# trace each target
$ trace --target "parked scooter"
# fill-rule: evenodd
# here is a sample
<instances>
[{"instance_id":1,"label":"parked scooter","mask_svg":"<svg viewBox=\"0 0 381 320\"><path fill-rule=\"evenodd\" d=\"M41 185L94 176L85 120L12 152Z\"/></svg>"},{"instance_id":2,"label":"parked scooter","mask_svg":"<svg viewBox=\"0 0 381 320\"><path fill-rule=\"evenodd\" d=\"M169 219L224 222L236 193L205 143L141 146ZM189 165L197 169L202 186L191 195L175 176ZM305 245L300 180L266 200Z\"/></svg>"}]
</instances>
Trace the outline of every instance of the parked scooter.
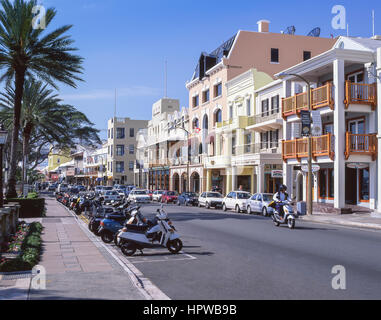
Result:
<instances>
[{"instance_id":1,"label":"parked scooter","mask_svg":"<svg viewBox=\"0 0 381 320\"><path fill-rule=\"evenodd\" d=\"M156 221L151 227L148 223L143 225L132 225L126 224L124 228L120 232L117 237L123 254L127 256L131 256L135 254L136 250L140 250L143 254L143 248L153 248L166 247L171 253L176 254L182 249L183 245L179 235L175 232L175 228L162 207L157 210Z\"/></svg>"},{"instance_id":2,"label":"parked scooter","mask_svg":"<svg viewBox=\"0 0 381 320\"><path fill-rule=\"evenodd\" d=\"M279 212L279 210L274 209L273 212L272 217L274 224L278 227L282 224L287 224L290 229L294 229L295 227L295 223L297 216L296 214L295 216L294 210L292 206L292 203L288 201L282 201L284 202L279 202L278 205L283 208L284 213L284 217L282 218Z\"/></svg>"}]
</instances>

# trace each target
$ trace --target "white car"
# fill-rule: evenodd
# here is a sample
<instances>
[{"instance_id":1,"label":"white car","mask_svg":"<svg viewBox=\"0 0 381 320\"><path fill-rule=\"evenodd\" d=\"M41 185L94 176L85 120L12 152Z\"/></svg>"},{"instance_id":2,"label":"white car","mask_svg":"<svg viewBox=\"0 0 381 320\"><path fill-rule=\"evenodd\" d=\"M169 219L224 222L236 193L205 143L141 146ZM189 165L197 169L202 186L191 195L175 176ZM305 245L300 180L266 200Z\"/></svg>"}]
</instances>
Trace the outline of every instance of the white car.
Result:
<instances>
[{"instance_id":1,"label":"white car","mask_svg":"<svg viewBox=\"0 0 381 320\"><path fill-rule=\"evenodd\" d=\"M107 192L111 191L115 191L113 187L109 186L104 186L101 191L101 195L102 195L104 196Z\"/></svg>"},{"instance_id":2,"label":"white car","mask_svg":"<svg viewBox=\"0 0 381 320\"><path fill-rule=\"evenodd\" d=\"M198 206L201 207L203 206L208 209L212 207L215 208L221 208L223 203L223 197L220 193L216 192L203 192L199 197L198 202Z\"/></svg>"},{"instance_id":3,"label":"white car","mask_svg":"<svg viewBox=\"0 0 381 320\"><path fill-rule=\"evenodd\" d=\"M116 189L118 190L114 190L123 198L126 196L125 191L124 189Z\"/></svg>"},{"instance_id":4,"label":"white car","mask_svg":"<svg viewBox=\"0 0 381 320\"><path fill-rule=\"evenodd\" d=\"M152 201L155 201L160 202L163 194L166 192L162 190L157 190L159 191L154 191L152 195Z\"/></svg>"},{"instance_id":5,"label":"white car","mask_svg":"<svg viewBox=\"0 0 381 320\"><path fill-rule=\"evenodd\" d=\"M248 206L251 195L250 193L242 191L232 191L224 198L223 205L223 210L226 211L229 209L232 209L239 213L243 211L247 211L247 206Z\"/></svg>"},{"instance_id":6,"label":"white car","mask_svg":"<svg viewBox=\"0 0 381 320\"><path fill-rule=\"evenodd\" d=\"M122 199L122 198L117 191L107 191L104 195L103 197L105 202L112 201L112 200L117 201L123 200Z\"/></svg>"},{"instance_id":7,"label":"white car","mask_svg":"<svg viewBox=\"0 0 381 320\"><path fill-rule=\"evenodd\" d=\"M273 212L273 210L269 205L273 200L273 194L267 193L257 193L259 194L255 194L250 198L248 206L247 211L250 214L255 212L256 213L260 213L264 216L267 216Z\"/></svg>"},{"instance_id":8,"label":"white car","mask_svg":"<svg viewBox=\"0 0 381 320\"><path fill-rule=\"evenodd\" d=\"M57 191L60 193L61 192L68 192L69 189L68 184L61 183L58 187Z\"/></svg>"},{"instance_id":9,"label":"white car","mask_svg":"<svg viewBox=\"0 0 381 320\"><path fill-rule=\"evenodd\" d=\"M129 201L137 203L150 203L151 199L149 194L148 194L147 190L135 189L130 192L128 198Z\"/></svg>"}]
</instances>

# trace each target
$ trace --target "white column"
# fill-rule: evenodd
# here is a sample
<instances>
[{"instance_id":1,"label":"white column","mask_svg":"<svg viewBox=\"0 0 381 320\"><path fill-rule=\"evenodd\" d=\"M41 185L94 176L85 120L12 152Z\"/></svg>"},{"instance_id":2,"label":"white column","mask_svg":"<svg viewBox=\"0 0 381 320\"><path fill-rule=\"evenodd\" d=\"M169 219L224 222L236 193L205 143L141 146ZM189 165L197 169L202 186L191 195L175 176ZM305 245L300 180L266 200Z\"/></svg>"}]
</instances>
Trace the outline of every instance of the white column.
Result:
<instances>
[{"instance_id":1,"label":"white column","mask_svg":"<svg viewBox=\"0 0 381 320\"><path fill-rule=\"evenodd\" d=\"M306 202L307 200L307 173L304 173L303 171L303 201Z\"/></svg>"},{"instance_id":2,"label":"white column","mask_svg":"<svg viewBox=\"0 0 381 320\"><path fill-rule=\"evenodd\" d=\"M334 128L335 150L334 173L334 208L345 208L345 168L346 168L344 155L345 149L345 118L344 97L345 73L343 60L335 60L333 63L333 69L334 79L333 83L334 87L334 97L335 101L334 118Z\"/></svg>"},{"instance_id":3,"label":"white column","mask_svg":"<svg viewBox=\"0 0 381 320\"><path fill-rule=\"evenodd\" d=\"M377 130L378 136L378 147L381 148L381 112L379 109L381 106L381 48L378 48L377 51L377 93L378 91L377 98L378 96L377 104L377 108L376 110L377 114L378 126ZM376 203L377 211L381 213L381 158L380 154L378 154L377 159L377 185L376 189L377 195Z\"/></svg>"},{"instance_id":4,"label":"white column","mask_svg":"<svg viewBox=\"0 0 381 320\"><path fill-rule=\"evenodd\" d=\"M232 188L233 192L235 190L237 190L237 167L232 167Z\"/></svg>"},{"instance_id":5,"label":"white column","mask_svg":"<svg viewBox=\"0 0 381 320\"><path fill-rule=\"evenodd\" d=\"M377 165L376 161L372 161L374 162L370 162L369 167L369 201L371 211L376 209L376 200L377 180Z\"/></svg>"},{"instance_id":6,"label":"white column","mask_svg":"<svg viewBox=\"0 0 381 320\"><path fill-rule=\"evenodd\" d=\"M286 163L283 163L283 185L284 183L287 187L290 195L292 197L294 196L293 183L293 166Z\"/></svg>"},{"instance_id":7,"label":"white column","mask_svg":"<svg viewBox=\"0 0 381 320\"><path fill-rule=\"evenodd\" d=\"M314 188L313 192L313 196L314 202L318 202L318 179L317 177L318 173L314 173L313 176L314 179L313 184Z\"/></svg>"},{"instance_id":8,"label":"white column","mask_svg":"<svg viewBox=\"0 0 381 320\"><path fill-rule=\"evenodd\" d=\"M257 192L259 193L263 193L264 191L264 184L265 166L263 164L259 164L261 165L258 165L257 176Z\"/></svg>"}]
</instances>

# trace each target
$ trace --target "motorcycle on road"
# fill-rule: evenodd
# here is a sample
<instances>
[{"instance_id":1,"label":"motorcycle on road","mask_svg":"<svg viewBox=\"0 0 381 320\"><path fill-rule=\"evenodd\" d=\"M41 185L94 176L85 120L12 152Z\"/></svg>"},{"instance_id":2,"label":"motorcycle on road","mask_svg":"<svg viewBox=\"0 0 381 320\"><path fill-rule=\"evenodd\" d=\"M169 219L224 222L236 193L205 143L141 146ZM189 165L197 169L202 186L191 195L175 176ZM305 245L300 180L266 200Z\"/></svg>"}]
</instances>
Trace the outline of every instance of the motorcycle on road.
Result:
<instances>
[{"instance_id":1,"label":"motorcycle on road","mask_svg":"<svg viewBox=\"0 0 381 320\"><path fill-rule=\"evenodd\" d=\"M272 218L274 223L276 227L278 227L283 224L287 224L290 230L295 228L295 223L297 216L294 212L294 210L292 206L292 203L288 201L281 201L283 202L278 202L278 208L283 208L284 213L282 217L279 211L281 210L275 208L273 211Z\"/></svg>"}]
</instances>

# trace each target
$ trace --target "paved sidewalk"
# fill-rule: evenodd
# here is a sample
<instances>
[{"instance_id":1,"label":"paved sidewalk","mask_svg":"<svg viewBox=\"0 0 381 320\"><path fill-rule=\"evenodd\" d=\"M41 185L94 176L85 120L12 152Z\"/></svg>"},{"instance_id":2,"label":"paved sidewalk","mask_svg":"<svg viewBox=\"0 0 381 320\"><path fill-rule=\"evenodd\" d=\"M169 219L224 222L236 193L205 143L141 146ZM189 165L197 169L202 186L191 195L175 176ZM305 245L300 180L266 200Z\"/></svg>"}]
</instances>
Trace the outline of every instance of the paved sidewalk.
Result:
<instances>
[{"instance_id":1,"label":"paved sidewalk","mask_svg":"<svg viewBox=\"0 0 381 320\"><path fill-rule=\"evenodd\" d=\"M301 216L300 219L313 222L330 224L346 226L352 227L356 227L368 229L381 230L381 214L355 214L337 215L318 213L316 213L312 216Z\"/></svg>"},{"instance_id":2,"label":"paved sidewalk","mask_svg":"<svg viewBox=\"0 0 381 320\"><path fill-rule=\"evenodd\" d=\"M28 298L32 300L90 299L135 300L145 299L144 295L135 285L128 274L104 248L95 245L77 223L75 218L63 207L53 199L47 199L47 217L40 219L44 227L43 237L43 253L40 263L46 270L47 277L46 290L38 290L30 289ZM7 287L4 281L0 279L0 299L4 297L4 290L8 290L9 294L18 289L15 282L7 282L12 286ZM25 298L25 280L21 283L24 285L23 289L19 288L20 296ZM3 288L3 296L1 293Z\"/></svg>"}]
</instances>

